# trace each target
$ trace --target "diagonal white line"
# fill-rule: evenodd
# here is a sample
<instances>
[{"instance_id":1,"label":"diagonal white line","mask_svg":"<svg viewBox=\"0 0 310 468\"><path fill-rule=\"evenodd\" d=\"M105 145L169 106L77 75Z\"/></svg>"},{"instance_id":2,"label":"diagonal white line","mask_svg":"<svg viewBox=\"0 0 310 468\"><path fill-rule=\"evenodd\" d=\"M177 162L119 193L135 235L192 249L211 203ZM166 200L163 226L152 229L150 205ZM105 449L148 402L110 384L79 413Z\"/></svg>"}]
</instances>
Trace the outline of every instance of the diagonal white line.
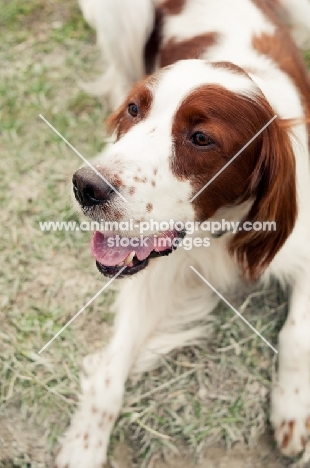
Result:
<instances>
[{"instance_id":1,"label":"diagonal white line","mask_svg":"<svg viewBox=\"0 0 310 468\"><path fill-rule=\"evenodd\" d=\"M190 201L191 202L200 195L200 193L206 189L223 171L241 154L258 136L277 118L277 115L275 115L254 137L250 140L249 141L228 163L203 186L192 198Z\"/></svg>"},{"instance_id":2,"label":"diagonal white line","mask_svg":"<svg viewBox=\"0 0 310 468\"><path fill-rule=\"evenodd\" d=\"M127 266L123 266L120 271L104 285L104 287L99 290L92 299L89 300L86 305L85 304L76 315L68 321L66 325L60 330L59 330L53 338L37 353L40 354L59 336L76 318L94 301L111 283L124 271L124 269L128 267Z\"/></svg>"},{"instance_id":3,"label":"diagonal white line","mask_svg":"<svg viewBox=\"0 0 310 468\"><path fill-rule=\"evenodd\" d=\"M250 327L252 331L253 331L277 354L278 352L258 331L246 320L240 312L236 309L218 292L193 266L189 266L207 285L225 302L238 316L240 318Z\"/></svg>"},{"instance_id":4,"label":"diagonal white line","mask_svg":"<svg viewBox=\"0 0 310 468\"><path fill-rule=\"evenodd\" d=\"M91 169L111 188L122 198L124 202L128 202L125 198L114 186L110 184L106 178L75 148L72 144L61 135L59 131L57 131L50 122L48 122L40 113L39 116L56 134L74 151Z\"/></svg>"}]
</instances>

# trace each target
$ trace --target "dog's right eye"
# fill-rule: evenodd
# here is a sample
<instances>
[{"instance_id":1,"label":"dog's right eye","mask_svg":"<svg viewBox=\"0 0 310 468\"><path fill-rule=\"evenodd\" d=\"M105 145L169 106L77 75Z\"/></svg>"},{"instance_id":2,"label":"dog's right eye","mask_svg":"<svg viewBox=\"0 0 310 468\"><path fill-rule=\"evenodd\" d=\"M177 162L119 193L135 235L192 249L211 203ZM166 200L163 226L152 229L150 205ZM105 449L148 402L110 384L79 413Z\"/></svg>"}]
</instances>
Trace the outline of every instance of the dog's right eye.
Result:
<instances>
[{"instance_id":1,"label":"dog's right eye","mask_svg":"<svg viewBox=\"0 0 310 468\"><path fill-rule=\"evenodd\" d=\"M139 109L137 105L133 103L130 103L128 106L128 113L133 117L137 117L139 112Z\"/></svg>"}]
</instances>

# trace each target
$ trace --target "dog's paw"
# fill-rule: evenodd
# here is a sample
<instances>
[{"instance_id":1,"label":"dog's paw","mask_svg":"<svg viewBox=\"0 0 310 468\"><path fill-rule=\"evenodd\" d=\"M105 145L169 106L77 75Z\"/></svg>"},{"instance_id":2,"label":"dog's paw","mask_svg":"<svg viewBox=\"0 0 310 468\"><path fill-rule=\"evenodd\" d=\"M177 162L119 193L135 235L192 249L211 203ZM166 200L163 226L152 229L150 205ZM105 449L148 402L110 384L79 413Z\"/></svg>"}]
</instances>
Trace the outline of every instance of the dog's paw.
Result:
<instances>
[{"instance_id":1,"label":"dog's paw","mask_svg":"<svg viewBox=\"0 0 310 468\"><path fill-rule=\"evenodd\" d=\"M73 417L70 425L60 443L60 446L56 455L55 468L102 468L106 461L106 457L110 434L121 407L123 394L123 385L116 381L110 368L105 366L99 365L97 370L90 378L84 377L82 380L82 394L80 398L79 406Z\"/></svg>"},{"instance_id":2,"label":"dog's paw","mask_svg":"<svg viewBox=\"0 0 310 468\"><path fill-rule=\"evenodd\" d=\"M292 391L282 389L279 387L274 387L272 394L272 401L271 422L275 432L275 438L280 451L286 456L295 456L304 450L310 433L310 389L303 391L296 388Z\"/></svg>"},{"instance_id":3,"label":"dog's paw","mask_svg":"<svg viewBox=\"0 0 310 468\"><path fill-rule=\"evenodd\" d=\"M111 415L106 412L102 413L94 405L89 415L80 410L75 414L70 426L64 436L56 453L55 468L103 468L106 461L106 455L109 438L110 429L111 425L110 422Z\"/></svg>"}]
</instances>

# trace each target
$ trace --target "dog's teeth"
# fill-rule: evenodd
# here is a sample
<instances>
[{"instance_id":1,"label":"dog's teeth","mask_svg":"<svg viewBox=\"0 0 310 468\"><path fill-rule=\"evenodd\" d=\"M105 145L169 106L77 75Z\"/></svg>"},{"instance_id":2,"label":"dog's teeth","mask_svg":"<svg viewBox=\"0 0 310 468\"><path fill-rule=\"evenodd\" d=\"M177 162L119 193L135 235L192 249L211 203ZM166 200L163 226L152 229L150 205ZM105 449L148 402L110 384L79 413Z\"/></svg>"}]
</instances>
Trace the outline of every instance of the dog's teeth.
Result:
<instances>
[{"instance_id":1,"label":"dog's teeth","mask_svg":"<svg viewBox=\"0 0 310 468\"><path fill-rule=\"evenodd\" d=\"M121 262L116 266L121 267L123 267L125 264L125 262Z\"/></svg>"},{"instance_id":2,"label":"dog's teeth","mask_svg":"<svg viewBox=\"0 0 310 468\"><path fill-rule=\"evenodd\" d=\"M134 251L130 253L126 258L124 262L124 265L128 266L132 261L135 255L135 252Z\"/></svg>"}]
</instances>

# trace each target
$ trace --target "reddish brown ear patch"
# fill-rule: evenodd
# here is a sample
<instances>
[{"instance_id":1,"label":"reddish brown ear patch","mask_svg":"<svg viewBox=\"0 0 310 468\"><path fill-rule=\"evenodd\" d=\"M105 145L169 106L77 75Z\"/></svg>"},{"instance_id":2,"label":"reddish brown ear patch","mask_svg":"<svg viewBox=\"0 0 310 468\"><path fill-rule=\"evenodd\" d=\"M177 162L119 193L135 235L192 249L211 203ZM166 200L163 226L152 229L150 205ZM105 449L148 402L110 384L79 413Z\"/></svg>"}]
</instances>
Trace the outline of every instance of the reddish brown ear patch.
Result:
<instances>
[{"instance_id":1,"label":"reddish brown ear patch","mask_svg":"<svg viewBox=\"0 0 310 468\"><path fill-rule=\"evenodd\" d=\"M191 183L193 196L210 181L214 179L193 202L197 221L209 220L219 208L236 205L247 200L254 200L253 204L244 220L252 223L275 222L278 228L274 231L240 231L233 236L229 247L231 255L236 257L244 275L254 281L270 263L293 229L297 213L295 173L295 160L287 129L278 118L270 123L275 113L258 89L253 98L232 92L218 85L204 85L194 90L180 105L174 117L172 128L172 138L174 142L174 154L171 160L171 168L174 175L181 180L187 180ZM197 133L202 133L210 143L202 147L191 137ZM218 175L219 171L241 150L241 154ZM247 146L249 142L267 123L271 124Z\"/></svg>"},{"instance_id":2,"label":"reddish brown ear patch","mask_svg":"<svg viewBox=\"0 0 310 468\"><path fill-rule=\"evenodd\" d=\"M110 134L111 133L116 132L117 139L118 139L137 123L146 118L150 110L153 100L153 94L151 90L152 80L150 79L146 79L136 85L128 96L126 100L119 109L114 112L106 121L106 126ZM137 117L130 114L128 109L130 104L135 104L138 109Z\"/></svg>"}]
</instances>

